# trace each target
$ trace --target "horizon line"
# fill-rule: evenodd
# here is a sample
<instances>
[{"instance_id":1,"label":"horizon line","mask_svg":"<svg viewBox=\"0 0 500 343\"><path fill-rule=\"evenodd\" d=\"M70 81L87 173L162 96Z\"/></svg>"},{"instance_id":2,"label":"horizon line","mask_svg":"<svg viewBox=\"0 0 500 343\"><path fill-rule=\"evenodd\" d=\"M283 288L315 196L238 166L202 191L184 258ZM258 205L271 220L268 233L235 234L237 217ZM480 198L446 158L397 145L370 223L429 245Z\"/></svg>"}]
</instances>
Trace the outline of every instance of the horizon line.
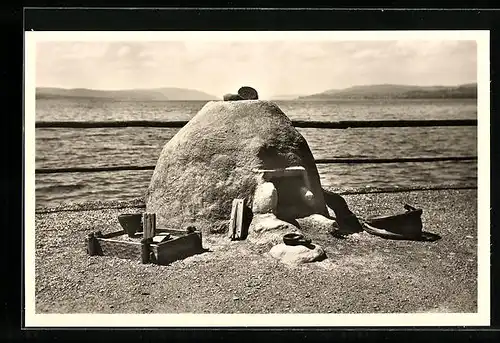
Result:
<instances>
[{"instance_id":1,"label":"horizon line","mask_svg":"<svg viewBox=\"0 0 500 343\"><path fill-rule=\"evenodd\" d=\"M124 91L147 90L153 90L166 88L175 89L189 90L201 92L205 93L209 95L214 95L206 91L194 88L189 88L174 86L166 86L138 88L107 89L102 89L82 87L69 87L47 86L35 86L35 89L44 88L50 88L66 90L81 90L104 91ZM333 90L342 90L351 88L355 87L366 86L381 86L385 85L400 86L429 87L456 87L466 85L479 84L476 80L475 82L469 82L454 84L444 84L422 85L415 84L395 83L381 83L359 84L354 84L346 87L338 88L329 88L324 91ZM276 94L273 96L284 95L298 95L298 92L291 92L293 93ZM313 94L319 94L317 93L310 93Z\"/></svg>"}]
</instances>

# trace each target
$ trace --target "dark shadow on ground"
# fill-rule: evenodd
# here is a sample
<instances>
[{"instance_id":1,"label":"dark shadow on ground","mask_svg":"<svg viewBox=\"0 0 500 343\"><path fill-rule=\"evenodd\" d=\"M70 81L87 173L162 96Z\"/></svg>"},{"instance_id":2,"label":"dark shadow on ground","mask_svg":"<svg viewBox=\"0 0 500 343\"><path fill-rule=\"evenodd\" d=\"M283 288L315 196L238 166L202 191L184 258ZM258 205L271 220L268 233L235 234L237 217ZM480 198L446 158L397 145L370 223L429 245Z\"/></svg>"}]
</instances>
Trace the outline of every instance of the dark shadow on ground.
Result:
<instances>
[{"instance_id":1,"label":"dark shadow on ground","mask_svg":"<svg viewBox=\"0 0 500 343\"><path fill-rule=\"evenodd\" d=\"M421 241L427 241L431 242L439 240L442 238L440 235L424 231L422 233L422 237L418 240Z\"/></svg>"},{"instance_id":2,"label":"dark shadow on ground","mask_svg":"<svg viewBox=\"0 0 500 343\"><path fill-rule=\"evenodd\" d=\"M245 201L244 203L243 214L242 222L241 235L241 239L243 240L247 238L250 224L251 224L253 217L253 212L249 204Z\"/></svg>"},{"instance_id":3,"label":"dark shadow on ground","mask_svg":"<svg viewBox=\"0 0 500 343\"><path fill-rule=\"evenodd\" d=\"M359 221L357 217L349 208L344 198L340 195L327 190L323 190L324 199L327 205L335 214L335 218L331 218L336 220L341 232L346 233L354 233L363 231L363 227Z\"/></svg>"},{"instance_id":4,"label":"dark shadow on ground","mask_svg":"<svg viewBox=\"0 0 500 343\"><path fill-rule=\"evenodd\" d=\"M375 231L372 229L366 228L365 231L374 236L390 240L401 240L412 241L433 242L441 239L440 235L424 231L422 231L420 235L411 236L394 233L387 231L383 230L379 230Z\"/></svg>"}]
</instances>

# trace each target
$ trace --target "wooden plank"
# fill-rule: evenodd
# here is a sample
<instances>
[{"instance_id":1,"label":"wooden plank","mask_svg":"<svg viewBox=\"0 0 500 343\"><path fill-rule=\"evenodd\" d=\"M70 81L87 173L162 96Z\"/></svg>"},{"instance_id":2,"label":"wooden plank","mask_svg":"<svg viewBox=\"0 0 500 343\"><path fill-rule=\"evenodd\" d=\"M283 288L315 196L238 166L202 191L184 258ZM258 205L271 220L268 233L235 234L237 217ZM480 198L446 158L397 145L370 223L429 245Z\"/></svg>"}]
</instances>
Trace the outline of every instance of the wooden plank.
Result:
<instances>
[{"instance_id":1,"label":"wooden plank","mask_svg":"<svg viewBox=\"0 0 500 343\"><path fill-rule=\"evenodd\" d=\"M99 255L112 256L125 259L129 259L143 261L143 263L149 263L167 264L173 261L180 259L199 253L203 252L201 233L200 231L196 231L190 234L185 234L185 231L177 230L167 230L178 233L178 237L173 236L172 239L156 243L148 244L148 250L154 254L150 261L144 262L142 251L142 243L138 241L126 241L110 238L95 238L98 248L98 252L94 255ZM158 230L158 235L154 237L165 239L168 237L166 230ZM89 244L88 238L86 238L86 244ZM150 219L155 217L149 216ZM153 222L150 220L150 224Z\"/></svg>"},{"instance_id":2,"label":"wooden plank","mask_svg":"<svg viewBox=\"0 0 500 343\"><path fill-rule=\"evenodd\" d=\"M112 256L124 259L141 260L141 243L114 240L102 239L98 239L99 244L103 255L106 256Z\"/></svg>"},{"instance_id":3,"label":"wooden plank","mask_svg":"<svg viewBox=\"0 0 500 343\"><path fill-rule=\"evenodd\" d=\"M130 246L138 245L142 244L138 241L127 241L115 239L107 238L98 238L99 243L100 242L113 243L123 243Z\"/></svg>"},{"instance_id":4,"label":"wooden plank","mask_svg":"<svg viewBox=\"0 0 500 343\"><path fill-rule=\"evenodd\" d=\"M170 238L171 237L170 234L156 234L152 239L153 243L160 243Z\"/></svg>"},{"instance_id":5,"label":"wooden plank","mask_svg":"<svg viewBox=\"0 0 500 343\"><path fill-rule=\"evenodd\" d=\"M143 214L143 238L152 238L155 236L156 232L156 214L154 213L150 213L146 212L144 213Z\"/></svg>"},{"instance_id":6,"label":"wooden plank","mask_svg":"<svg viewBox=\"0 0 500 343\"><path fill-rule=\"evenodd\" d=\"M186 230L172 229L168 228L170 229L157 229L157 232L166 233L168 233L172 235L177 235L177 236L181 235L185 235L186 234Z\"/></svg>"},{"instance_id":7,"label":"wooden plank","mask_svg":"<svg viewBox=\"0 0 500 343\"><path fill-rule=\"evenodd\" d=\"M168 264L174 261L188 257L203 251L200 232L197 232L183 236L167 241L161 243L157 245L153 245L152 248L154 252L157 257L157 263L163 265Z\"/></svg>"},{"instance_id":8,"label":"wooden plank","mask_svg":"<svg viewBox=\"0 0 500 343\"><path fill-rule=\"evenodd\" d=\"M150 215L151 229L150 236L145 237L147 238L151 238L155 236L156 234L156 213L151 213Z\"/></svg>"},{"instance_id":9,"label":"wooden plank","mask_svg":"<svg viewBox=\"0 0 500 343\"><path fill-rule=\"evenodd\" d=\"M228 232L229 238L233 240L235 238L236 228L236 216L238 204L238 200L236 199L234 199L232 203L232 207L231 214L229 222L229 227Z\"/></svg>"},{"instance_id":10,"label":"wooden plank","mask_svg":"<svg viewBox=\"0 0 500 343\"><path fill-rule=\"evenodd\" d=\"M112 238L124 235L124 234L123 230L118 229L118 231L116 231L109 233L105 234L100 238Z\"/></svg>"},{"instance_id":11,"label":"wooden plank","mask_svg":"<svg viewBox=\"0 0 500 343\"><path fill-rule=\"evenodd\" d=\"M142 217L143 229L143 238L147 238L151 233L151 229L150 218L149 213L145 212Z\"/></svg>"},{"instance_id":12,"label":"wooden plank","mask_svg":"<svg viewBox=\"0 0 500 343\"><path fill-rule=\"evenodd\" d=\"M241 239L242 235L243 220L244 212L244 199L237 199L236 216L235 235L235 239Z\"/></svg>"}]
</instances>

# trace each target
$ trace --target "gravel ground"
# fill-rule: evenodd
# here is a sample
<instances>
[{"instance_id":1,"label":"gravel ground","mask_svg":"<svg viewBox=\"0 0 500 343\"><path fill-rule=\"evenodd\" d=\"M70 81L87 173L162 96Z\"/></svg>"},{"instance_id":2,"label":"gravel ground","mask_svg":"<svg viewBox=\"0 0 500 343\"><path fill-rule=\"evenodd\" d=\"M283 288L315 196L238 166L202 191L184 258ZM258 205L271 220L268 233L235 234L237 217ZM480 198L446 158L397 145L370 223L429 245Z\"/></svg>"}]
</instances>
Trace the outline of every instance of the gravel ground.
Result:
<instances>
[{"instance_id":1,"label":"gravel ground","mask_svg":"<svg viewBox=\"0 0 500 343\"><path fill-rule=\"evenodd\" d=\"M403 211L402 204L407 203L423 209L424 230L442 236L441 240L432 242L396 241L376 237L364 232L342 239L333 237L326 233L306 233L317 243L323 246L328 257L325 261L295 267L284 265L245 241L231 242L220 236L203 236L203 244L209 251L165 266L144 265L139 262L104 256L91 257L86 254L84 241L87 233L98 227L105 233L115 231L120 228L116 218L119 213L144 209L131 207L125 209L115 204L106 209L78 207L78 211L48 211L36 214L36 246L35 261L36 313L306 313L455 312L477 312L477 192L473 190L446 190L383 194L346 195L345 199L353 211L362 217ZM136 206L134 201L126 206Z\"/></svg>"}]
</instances>

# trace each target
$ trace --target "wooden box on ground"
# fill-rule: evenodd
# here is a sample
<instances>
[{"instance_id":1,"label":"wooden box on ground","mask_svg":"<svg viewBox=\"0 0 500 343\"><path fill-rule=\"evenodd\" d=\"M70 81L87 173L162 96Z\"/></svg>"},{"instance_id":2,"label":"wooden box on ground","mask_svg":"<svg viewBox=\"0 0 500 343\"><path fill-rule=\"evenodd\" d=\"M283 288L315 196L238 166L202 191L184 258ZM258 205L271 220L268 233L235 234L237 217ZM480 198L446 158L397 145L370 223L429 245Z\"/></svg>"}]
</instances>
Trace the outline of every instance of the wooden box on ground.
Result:
<instances>
[{"instance_id":1,"label":"wooden box on ground","mask_svg":"<svg viewBox=\"0 0 500 343\"><path fill-rule=\"evenodd\" d=\"M86 238L87 250L89 255L113 256L119 258L137 260L147 263L153 263L165 265L177 260L203 252L201 232L196 230L189 233L183 230L164 229L160 230L156 229L156 235L170 235L170 239L157 243L151 241L145 244L141 242L143 237L142 232L137 232L135 237L131 238L123 231L118 231L103 235L97 234L91 234Z\"/></svg>"}]
</instances>

